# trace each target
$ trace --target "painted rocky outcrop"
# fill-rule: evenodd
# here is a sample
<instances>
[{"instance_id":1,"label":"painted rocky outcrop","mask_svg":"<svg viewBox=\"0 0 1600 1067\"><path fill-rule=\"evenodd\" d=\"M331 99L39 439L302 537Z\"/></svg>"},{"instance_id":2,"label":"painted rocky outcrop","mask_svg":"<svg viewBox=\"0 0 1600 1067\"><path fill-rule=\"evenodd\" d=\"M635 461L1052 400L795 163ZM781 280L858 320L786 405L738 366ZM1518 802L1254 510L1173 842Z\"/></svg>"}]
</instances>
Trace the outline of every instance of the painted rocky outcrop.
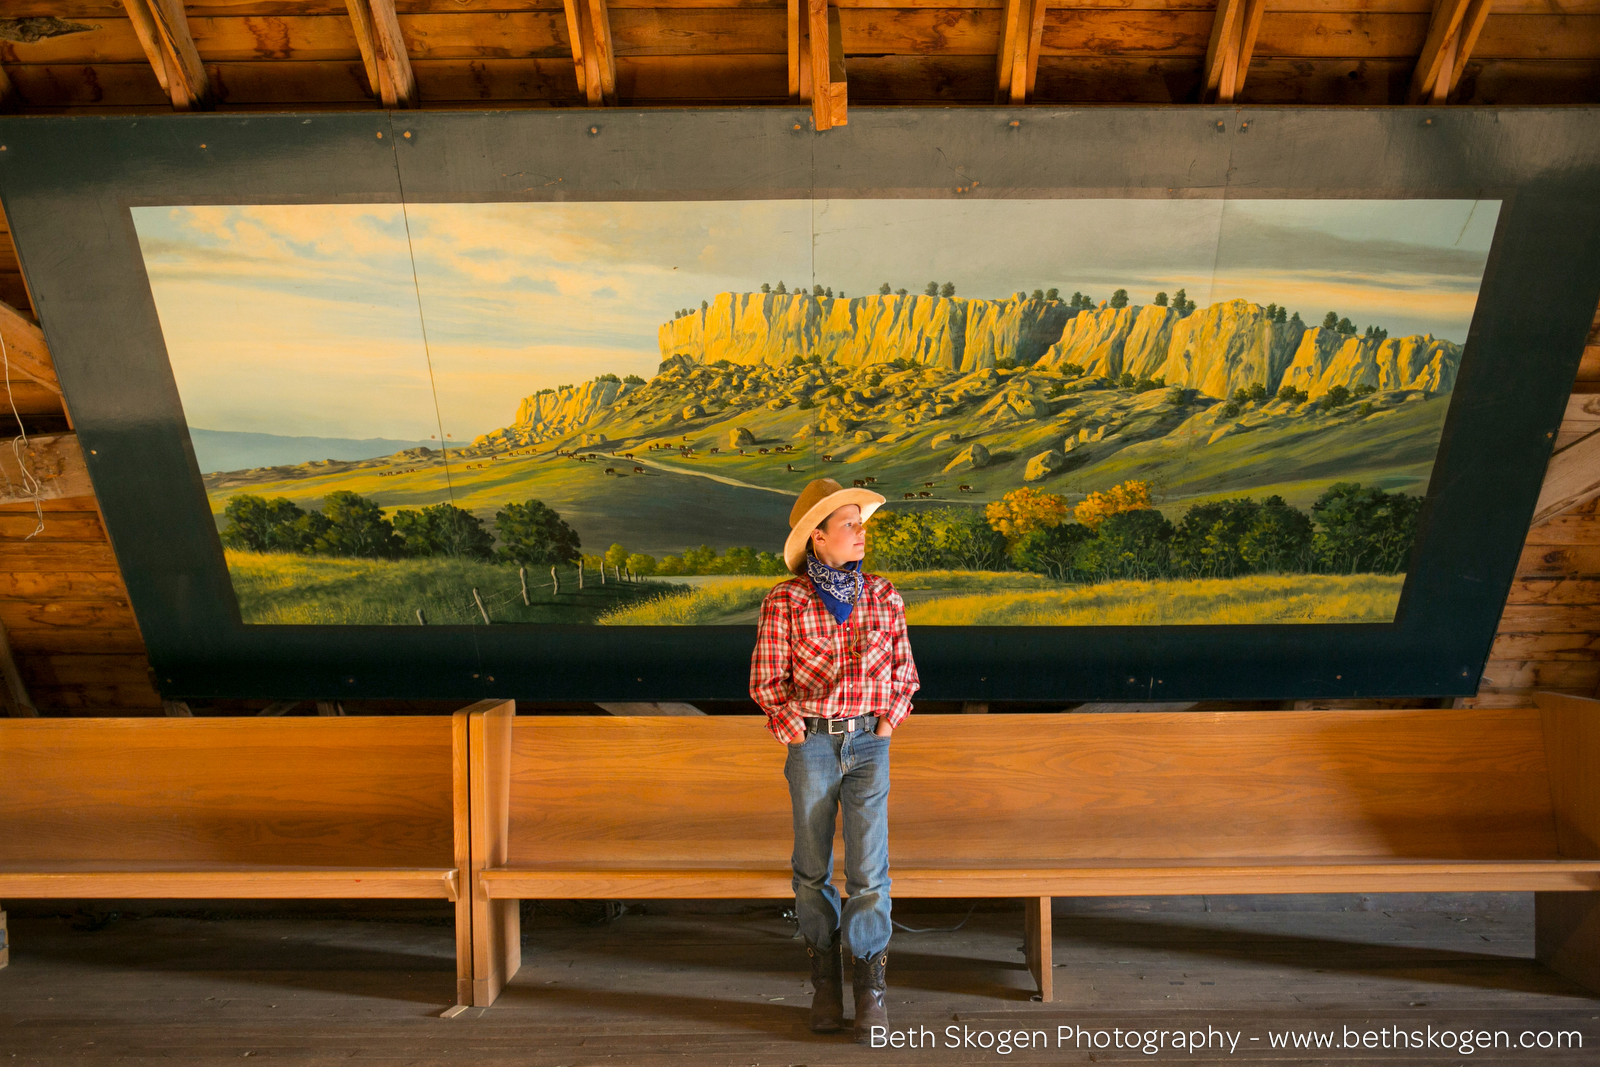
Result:
<instances>
[{"instance_id":1,"label":"painted rocky outcrop","mask_svg":"<svg viewBox=\"0 0 1600 1067\"><path fill-rule=\"evenodd\" d=\"M519 404L514 423L477 439L473 444L517 445L559 437L587 424L622 398L636 389L636 385L606 378L527 396Z\"/></svg>"},{"instance_id":2,"label":"painted rocky outcrop","mask_svg":"<svg viewBox=\"0 0 1600 1067\"><path fill-rule=\"evenodd\" d=\"M1090 377L1156 379L1220 399L1259 383L1273 394L1285 383L1306 391L1314 400L1336 385L1442 392L1453 387L1461 346L1426 334L1393 339L1352 337L1326 328L1306 328L1297 315L1279 323L1264 307L1243 299L1226 300L1186 314L1173 307L1156 305L1071 309L1059 300L1008 299L998 300L902 295L833 298L806 294L721 293L701 309L662 325L659 338L663 361L778 365L815 356L847 366L906 359L943 370L966 373L1010 362L1059 368L1072 363Z\"/></svg>"},{"instance_id":3,"label":"painted rocky outcrop","mask_svg":"<svg viewBox=\"0 0 1600 1067\"><path fill-rule=\"evenodd\" d=\"M1060 300L989 300L919 295L876 295L848 298L818 297L805 293L720 293L703 308L663 324L658 333L663 362L680 356L696 363L779 364L820 355L824 360L849 366L907 358L924 365L962 372L995 366L997 359L1012 358L1031 363L1051 346L1072 314Z\"/></svg>"},{"instance_id":4,"label":"painted rocky outcrop","mask_svg":"<svg viewBox=\"0 0 1600 1067\"><path fill-rule=\"evenodd\" d=\"M1365 385L1380 391L1403 390L1422 390L1433 393L1453 390L1461 354L1461 345L1429 335L1415 335L1399 338L1360 338L1322 327L1307 330L1282 381L1306 392L1313 401L1337 385L1352 389Z\"/></svg>"}]
</instances>

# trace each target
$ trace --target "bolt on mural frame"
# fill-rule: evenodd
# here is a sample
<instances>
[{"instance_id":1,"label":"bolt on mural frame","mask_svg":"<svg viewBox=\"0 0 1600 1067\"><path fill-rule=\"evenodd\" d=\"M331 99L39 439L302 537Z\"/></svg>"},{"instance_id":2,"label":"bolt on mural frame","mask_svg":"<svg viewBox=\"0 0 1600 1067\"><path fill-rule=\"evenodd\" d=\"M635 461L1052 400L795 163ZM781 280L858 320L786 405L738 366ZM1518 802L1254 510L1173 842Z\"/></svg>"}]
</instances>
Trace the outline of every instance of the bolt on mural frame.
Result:
<instances>
[{"instance_id":1,"label":"bolt on mural frame","mask_svg":"<svg viewBox=\"0 0 1600 1067\"><path fill-rule=\"evenodd\" d=\"M613 627L562 621L483 624L526 591L475 587L463 618L330 626L247 622L219 530L228 529L237 568L241 523L224 524L218 490L321 479L322 493L355 462L221 471L195 416L205 406L171 322L194 302L166 284L173 262L195 277L210 246L189 245L186 260L160 222L175 207L334 219L400 205L408 249L431 219L548 204L593 227L595 205L669 214L755 205L762 231L826 262L827 226L865 202L923 218L1098 202L1103 214L1179 218L1300 200L1358 209L1363 201L1467 201L1488 206L1495 222L1469 327L1455 338L1359 336L1348 318L1323 327L1326 353L1307 379L1278 352L1272 380L1301 381L1319 396L1250 395L1167 366L1084 367L1071 335L1160 325L1200 331L1203 319L1263 315L1274 339L1287 309L1234 299L1199 309L1045 294L885 293L857 295L721 292L660 322L658 374L606 375L571 393L530 391L513 421L485 434L436 403L437 443L466 426L452 469L503 472L535 451L574 470L592 455L612 479L675 483L693 463L785 463L792 489L716 474L717 483L775 490L766 523L780 537L789 496L809 477L849 469L848 452L884 455L903 436L917 445L968 408L988 428L1046 417L1079 400L1099 421L1070 440L1055 423L1006 459L1039 488L978 486L983 434L957 434L925 495L965 494L934 515L980 515L994 550L1029 559L1007 588L1096 556L1041 534L1160 525L1163 484L1131 477L1102 491L1051 495L1063 472L1137 426L1156 439L1180 425L1212 446L1230 432L1295 433L1312 419L1427 421L1438 452L1407 450L1396 433L1368 452L1406 452L1389 478L1415 546L1390 544L1386 601L1354 622L1134 625L1054 625L1067 615L1034 613L1030 625L962 625L994 614L952 614L949 590L924 591L930 568L894 575L913 595L912 630L929 697L976 699L1166 699L1466 694L1476 688L1600 286L1600 266L1583 260L1598 222L1591 111L1033 110L857 112L850 127L817 136L785 111L546 112L5 121L0 188L162 690L169 696L516 696L523 699L740 698L754 626L735 609L695 626L661 626L655 587L691 585L689 555L597 557L606 546L585 541L590 598L607 566ZM871 375L839 356L733 358L712 324L734 315L804 306L827 327L829 308L909 320L914 302L967 314L996 318L999 336L1051 334L1039 375L1005 348L950 357L929 398L895 393L920 364ZM708 364L810 436L799 464L791 428L719 426L712 441L683 444L726 398L691 416L679 393L716 389ZM1317 378L1342 346L1409 368L1366 396ZM581 391L635 404L629 431L603 440L601 423L555 424ZM372 481L447 465L424 443L398 440ZM1316 503L1265 494L1268 518L1293 515L1306 545L1330 487ZM427 514L387 509L417 543L440 535ZM769 570L770 560L733 560L733 548L703 569ZM785 202L812 216L789 230L770 221ZM873 422L876 399L902 404L896 424ZM542 517L511 510L500 530L539 527ZM1017 602L1064 597L1054 587L991 598ZM563 580L530 551L535 587ZM1290 322L1290 349L1318 327ZM448 359L431 359L429 377L449 378ZM749 576L746 600L775 578ZM1206 521L1251 521L1224 508Z\"/></svg>"}]
</instances>

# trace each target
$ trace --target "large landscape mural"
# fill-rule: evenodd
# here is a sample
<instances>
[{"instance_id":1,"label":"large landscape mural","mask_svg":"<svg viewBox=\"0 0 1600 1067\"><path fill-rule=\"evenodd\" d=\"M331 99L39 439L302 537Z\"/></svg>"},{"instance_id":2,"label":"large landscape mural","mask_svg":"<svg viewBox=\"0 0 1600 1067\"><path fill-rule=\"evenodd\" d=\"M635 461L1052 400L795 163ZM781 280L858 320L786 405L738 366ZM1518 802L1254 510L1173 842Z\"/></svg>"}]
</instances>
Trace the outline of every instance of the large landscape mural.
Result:
<instances>
[{"instance_id":1,"label":"large landscape mural","mask_svg":"<svg viewBox=\"0 0 1600 1067\"><path fill-rule=\"evenodd\" d=\"M1009 199L149 207L133 213L186 418L244 622L260 624L752 624L764 592L784 577L779 554L794 496L814 476L873 487L889 499L869 525L869 567L896 581L913 625L1098 625L1388 623L1395 616L1498 213L1497 201L1013 200Z\"/></svg>"}]
</instances>

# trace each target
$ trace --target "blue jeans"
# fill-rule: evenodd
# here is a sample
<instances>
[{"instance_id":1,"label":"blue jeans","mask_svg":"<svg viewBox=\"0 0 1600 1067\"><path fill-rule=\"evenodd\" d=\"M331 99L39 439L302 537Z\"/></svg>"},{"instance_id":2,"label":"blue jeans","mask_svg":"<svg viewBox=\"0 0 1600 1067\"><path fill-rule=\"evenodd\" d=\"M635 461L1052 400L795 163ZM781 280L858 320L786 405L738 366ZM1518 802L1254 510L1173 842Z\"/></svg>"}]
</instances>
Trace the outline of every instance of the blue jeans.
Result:
<instances>
[{"instance_id":1,"label":"blue jeans","mask_svg":"<svg viewBox=\"0 0 1600 1067\"><path fill-rule=\"evenodd\" d=\"M813 945L830 948L836 931L841 931L854 957L870 957L886 949L891 935L887 813L890 739L867 730L840 734L810 733L803 743L789 745L784 771L790 787L794 821L793 883L801 932ZM836 812L843 810L847 899L841 911L840 898L832 880Z\"/></svg>"}]
</instances>

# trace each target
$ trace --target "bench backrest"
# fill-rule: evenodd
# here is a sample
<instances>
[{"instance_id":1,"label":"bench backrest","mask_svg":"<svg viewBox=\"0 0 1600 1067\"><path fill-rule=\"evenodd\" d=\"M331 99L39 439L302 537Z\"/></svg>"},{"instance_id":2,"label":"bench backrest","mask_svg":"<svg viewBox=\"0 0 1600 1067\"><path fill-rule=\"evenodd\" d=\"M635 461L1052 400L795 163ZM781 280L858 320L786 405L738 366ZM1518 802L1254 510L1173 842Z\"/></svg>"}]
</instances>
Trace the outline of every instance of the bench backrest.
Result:
<instances>
[{"instance_id":1,"label":"bench backrest","mask_svg":"<svg viewBox=\"0 0 1600 1067\"><path fill-rule=\"evenodd\" d=\"M150 862L332 866L455 867L455 804L458 762L464 798L466 712L449 717L250 718L212 719L0 719L0 864L37 861Z\"/></svg>"},{"instance_id":2,"label":"bench backrest","mask_svg":"<svg viewBox=\"0 0 1600 1067\"><path fill-rule=\"evenodd\" d=\"M1538 709L1374 711L914 716L892 740L891 837L895 863L932 865L992 861L1309 856L1520 859L1558 855L1544 734ZM508 746L511 783L507 864L787 863L792 835L782 747L767 734L761 719L745 717L522 717L511 720Z\"/></svg>"}]
</instances>

